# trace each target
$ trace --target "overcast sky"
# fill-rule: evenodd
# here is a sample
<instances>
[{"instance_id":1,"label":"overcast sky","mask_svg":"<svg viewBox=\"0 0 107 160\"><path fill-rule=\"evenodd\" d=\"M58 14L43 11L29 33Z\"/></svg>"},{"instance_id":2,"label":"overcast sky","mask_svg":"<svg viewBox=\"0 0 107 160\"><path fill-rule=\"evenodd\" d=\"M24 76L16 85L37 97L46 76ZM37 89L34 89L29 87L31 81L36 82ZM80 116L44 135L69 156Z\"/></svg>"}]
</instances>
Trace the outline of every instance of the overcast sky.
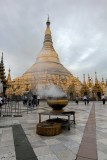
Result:
<instances>
[{"instance_id":1,"label":"overcast sky","mask_svg":"<svg viewBox=\"0 0 107 160\"><path fill-rule=\"evenodd\" d=\"M51 29L52 33L53 45L59 56L61 63L75 76L80 78L80 80L83 80L83 74L89 75L94 78L94 74L96 70L99 79L103 77L107 80L107 0L0 0L0 56L4 51L4 61L6 73L7 75L9 66L10 66L12 79L23 74L36 60L36 58L42 47L43 46L44 34L46 27L46 20L49 13L51 24Z\"/></svg>"}]
</instances>

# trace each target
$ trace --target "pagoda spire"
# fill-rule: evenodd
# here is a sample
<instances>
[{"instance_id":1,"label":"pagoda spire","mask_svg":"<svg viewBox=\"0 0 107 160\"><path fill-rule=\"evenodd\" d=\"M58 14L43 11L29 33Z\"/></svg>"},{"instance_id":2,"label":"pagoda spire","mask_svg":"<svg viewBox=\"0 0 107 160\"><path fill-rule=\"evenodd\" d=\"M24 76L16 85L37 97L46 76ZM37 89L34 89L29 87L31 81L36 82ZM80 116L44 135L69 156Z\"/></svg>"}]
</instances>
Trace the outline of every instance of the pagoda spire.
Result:
<instances>
[{"instance_id":1,"label":"pagoda spire","mask_svg":"<svg viewBox=\"0 0 107 160\"><path fill-rule=\"evenodd\" d=\"M5 70L3 60L3 51L2 53L0 66L0 78L3 83L7 82L6 81Z\"/></svg>"},{"instance_id":2,"label":"pagoda spire","mask_svg":"<svg viewBox=\"0 0 107 160\"><path fill-rule=\"evenodd\" d=\"M93 78L91 76L91 83L93 87L94 85Z\"/></svg>"},{"instance_id":3,"label":"pagoda spire","mask_svg":"<svg viewBox=\"0 0 107 160\"><path fill-rule=\"evenodd\" d=\"M50 26L49 14L48 16L47 23L46 21L47 26Z\"/></svg>"},{"instance_id":4,"label":"pagoda spire","mask_svg":"<svg viewBox=\"0 0 107 160\"><path fill-rule=\"evenodd\" d=\"M107 78L106 80L106 88L107 86Z\"/></svg>"},{"instance_id":5,"label":"pagoda spire","mask_svg":"<svg viewBox=\"0 0 107 160\"><path fill-rule=\"evenodd\" d=\"M46 27L44 39L43 46L41 51L38 55L36 59L37 64L39 62L48 62L46 61L50 62L49 61L51 62L60 63L58 55L53 46L52 38L51 33L50 26L50 22L49 15L46 22Z\"/></svg>"},{"instance_id":6,"label":"pagoda spire","mask_svg":"<svg viewBox=\"0 0 107 160\"><path fill-rule=\"evenodd\" d=\"M83 74L83 80L84 78L83 84L86 85L85 76L85 74Z\"/></svg>"},{"instance_id":7,"label":"pagoda spire","mask_svg":"<svg viewBox=\"0 0 107 160\"><path fill-rule=\"evenodd\" d=\"M44 47L47 48L53 48L52 36L51 35L50 24L49 15L46 23L47 28L46 26L44 41Z\"/></svg>"},{"instance_id":8,"label":"pagoda spire","mask_svg":"<svg viewBox=\"0 0 107 160\"><path fill-rule=\"evenodd\" d=\"M101 84L105 86L106 86L105 81L104 83L104 78L102 76L102 79Z\"/></svg>"},{"instance_id":9,"label":"pagoda spire","mask_svg":"<svg viewBox=\"0 0 107 160\"><path fill-rule=\"evenodd\" d=\"M90 81L90 77L88 73L88 79L87 84L89 87Z\"/></svg>"},{"instance_id":10,"label":"pagoda spire","mask_svg":"<svg viewBox=\"0 0 107 160\"><path fill-rule=\"evenodd\" d=\"M97 72L95 72L95 83L98 83L97 74Z\"/></svg>"},{"instance_id":11,"label":"pagoda spire","mask_svg":"<svg viewBox=\"0 0 107 160\"><path fill-rule=\"evenodd\" d=\"M7 83L11 82L11 79L10 70L11 72L10 68L11 67L9 67L7 80Z\"/></svg>"},{"instance_id":12,"label":"pagoda spire","mask_svg":"<svg viewBox=\"0 0 107 160\"><path fill-rule=\"evenodd\" d=\"M89 73L88 76L88 82L87 83L88 87L92 87L91 79Z\"/></svg>"}]
</instances>

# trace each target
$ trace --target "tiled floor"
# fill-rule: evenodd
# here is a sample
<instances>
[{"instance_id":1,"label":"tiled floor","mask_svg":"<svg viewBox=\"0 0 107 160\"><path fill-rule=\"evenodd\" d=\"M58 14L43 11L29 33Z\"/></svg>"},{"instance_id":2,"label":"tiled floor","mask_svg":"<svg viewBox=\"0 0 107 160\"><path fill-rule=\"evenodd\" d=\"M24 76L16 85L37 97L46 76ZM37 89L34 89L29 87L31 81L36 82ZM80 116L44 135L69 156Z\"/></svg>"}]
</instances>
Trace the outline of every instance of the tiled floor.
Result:
<instances>
[{"instance_id":1,"label":"tiled floor","mask_svg":"<svg viewBox=\"0 0 107 160\"><path fill-rule=\"evenodd\" d=\"M72 125L70 131L65 128L64 127L62 133L56 136L47 137L45 136L41 136L36 134L36 126L39 120L38 113L45 110L49 110L52 109L47 106L46 102L40 102L40 105L38 106L36 110L27 112L27 110L25 111L26 107L23 107L21 103L21 109L23 109L22 116L23 117L1 117L0 120L0 160L17 160L16 157L14 141L13 131L12 126L15 125L21 125L34 152L37 157L38 160L75 160L77 156L79 148L84 132L86 125L93 103L92 101L89 105L83 105L85 104L81 101L78 105L72 102L69 103L67 107L64 108L67 110L72 110L76 111L76 126ZM96 127L96 134L97 146L98 160L107 160L107 104L103 105L102 106L102 102L95 102ZM43 115L42 120L46 120L49 116L44 116ZM34 158L28 159L31 160L36 160L36 158L32 157ZM23 157L19 160L26 160Z\"/></svg>"},{"instance_id":2,"label":"tiled floor","mask_svg":"<svg viewBox=\"0 0 107 160\"><path fill-rule=\"evenodd\" d=\"M82 139L81 143L79 147L79 151L78 151L76 160L86 159L89 160L87 159L95 160L95 159L97 160L98 158L97 152L96 137L96 128L95 113L95 106L93 103L93 105L90 112L86 125Z\"/></svg>"}]
</instances>

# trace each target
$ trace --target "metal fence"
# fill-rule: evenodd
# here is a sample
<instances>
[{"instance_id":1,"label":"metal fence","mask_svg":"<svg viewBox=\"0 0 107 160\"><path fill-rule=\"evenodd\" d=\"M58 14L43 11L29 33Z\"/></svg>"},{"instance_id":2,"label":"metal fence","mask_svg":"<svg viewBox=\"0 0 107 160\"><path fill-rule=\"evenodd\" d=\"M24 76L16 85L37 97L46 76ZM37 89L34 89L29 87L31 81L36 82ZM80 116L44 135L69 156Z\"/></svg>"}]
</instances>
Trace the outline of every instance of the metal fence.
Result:
<instances>
[{"instance_id":1,"label":"metal fence","mask_svg":"<svg viewBox=\"0 0 107 160\"><path fill-rule=\"evenodd\" d=\"M17 117L21 117L24 112L28 114L29 113L31 113L35 110L37 109L32 105L26 104L24 105L22 101L9 101L5 103L1 106L0 111L0 116L7 117L5 116L10 117L8 116L12 117L11 116Z\"/></svg>"}]
</instances>

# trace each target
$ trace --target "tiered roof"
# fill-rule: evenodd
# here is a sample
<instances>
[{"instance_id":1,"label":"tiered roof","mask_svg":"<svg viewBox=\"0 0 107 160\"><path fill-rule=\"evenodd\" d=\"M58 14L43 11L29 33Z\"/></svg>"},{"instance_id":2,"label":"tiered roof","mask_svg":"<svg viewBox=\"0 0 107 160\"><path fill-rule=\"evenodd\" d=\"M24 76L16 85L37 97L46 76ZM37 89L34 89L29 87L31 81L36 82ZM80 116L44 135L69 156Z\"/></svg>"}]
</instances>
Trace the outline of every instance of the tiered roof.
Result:
<instances>
[{"instance_id":1,"label":"tiered roof","mask_svg":"<svg viewBox=\"0 0 107 160\"><path fill-rule=\"evenodd\" d=\"M2 54L0 65L0 78L2 83L6 83L5 68L4 68L3 55L3 51Z\"/></svg>"}]
</instances>

